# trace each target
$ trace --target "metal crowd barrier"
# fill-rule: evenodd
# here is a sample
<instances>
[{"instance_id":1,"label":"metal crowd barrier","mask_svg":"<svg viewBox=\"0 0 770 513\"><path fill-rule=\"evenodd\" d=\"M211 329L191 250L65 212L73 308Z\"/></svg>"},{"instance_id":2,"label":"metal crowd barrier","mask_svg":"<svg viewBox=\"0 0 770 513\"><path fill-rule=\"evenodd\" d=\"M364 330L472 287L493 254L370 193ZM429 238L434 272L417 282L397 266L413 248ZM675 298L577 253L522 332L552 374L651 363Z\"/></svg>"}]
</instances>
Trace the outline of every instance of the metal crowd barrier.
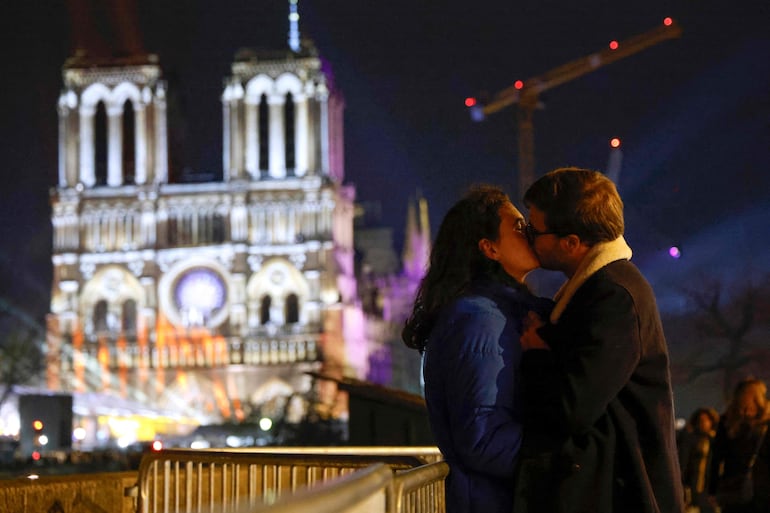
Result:
<instances>
[{"instance_id":1,"label":"metal crowd barrier","mask_svg":"<svg viewBox=\"0 0 770 513\"><path fill-rule=\"evenodd\" d=\"M281 495L294 494L302 488L311 488L336 479L377 463L385 463L391 472L411 469L441 460L440 452L434 447L313 447L303 448L213 449L198 450L182 449L171 449L145 455L140 464L137 487L137 513L178 513L239 512L243 509L274 503Z\"/></svg>"},{"instance_id":2,"label":"metal crowd barrier","mask_svg":"<svg viewBox=\"0 0 770 513\"><path fill-rule=\"evenodd\" d=\"M444 481L449 472L449 465L442 460L404 471L396 472L394 479L388 509L389 513L422 513L431 512L442 513L446 512L445 489Z\"/></svg>"},{"instance_id":3,"label":"metal crowd barrier","mask_svg":"<svg viewBox=\"0 0 770 513\"><path fill-rule=\"evenodd\" d=\"M264 505L260 507L242 509L236 513L390 513L388 506L389 492L392 486L393 472L389 466L383 463L378 463L357 471L352 474L339 478L314 488L305 489L284 498L272 505Z\"/></svg>"},{"instance_id":4,"label":"metal crowd barrier","mask_svg":"<svg viewBox=\"0 0 770 513\"><path fill-rule=\"evenodd\" d=\"M273 505L246 506L238 509L235 513L445 513L444 481L449 471L447 463L440 461L396 473L387 465L383 463L372 465L348 475L324 483L314 488L306 488L295 493L281 498Z\"/></svg>"}]
</instances>

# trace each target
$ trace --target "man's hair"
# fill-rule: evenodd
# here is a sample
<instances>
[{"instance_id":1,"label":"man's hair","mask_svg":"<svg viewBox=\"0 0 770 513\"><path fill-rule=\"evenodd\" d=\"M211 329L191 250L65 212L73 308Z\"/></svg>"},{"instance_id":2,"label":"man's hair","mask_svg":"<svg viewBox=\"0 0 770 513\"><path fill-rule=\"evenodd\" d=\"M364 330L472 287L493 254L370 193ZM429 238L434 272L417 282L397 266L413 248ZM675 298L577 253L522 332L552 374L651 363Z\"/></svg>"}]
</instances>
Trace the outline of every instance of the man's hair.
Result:
<instances>
[{"instance_id":1,"label":"man's hair","mask_svg":"<svg viewBox=\"0 0 770 513\"><path fill-rule=\"evenodd\" d=\"M527 207L534 206L545 213L546 229L560 235L576 234L589 245L614 240L624 234L623 203L613 182L600 172L573 167L555 169L534 182L525 193L524 202Z\"/></svg>"}]
</instances>

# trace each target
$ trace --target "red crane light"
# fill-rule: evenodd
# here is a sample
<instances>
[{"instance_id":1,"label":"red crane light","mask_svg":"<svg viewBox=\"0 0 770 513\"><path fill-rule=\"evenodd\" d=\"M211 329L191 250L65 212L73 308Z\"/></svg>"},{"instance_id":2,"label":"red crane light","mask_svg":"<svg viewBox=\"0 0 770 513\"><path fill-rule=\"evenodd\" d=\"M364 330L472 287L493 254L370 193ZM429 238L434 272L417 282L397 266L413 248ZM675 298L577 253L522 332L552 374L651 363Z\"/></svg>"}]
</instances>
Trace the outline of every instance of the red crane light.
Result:
<instances>
[{"instance_id":1,"label":"red crane light","mask_svg":"<svg viewBox=\"0 0 770 513\"><path fill-rule=\"evenodd\" d=\"M467 97L464 102L466 107L472 107L476 105L477 101L475 98L471 97Z\"/></svg>"},{"instance_id":2,"label":"red crane light","mask_svg":"<svg viewBox=\"0 0 770 513\"><path fill-rule=\"evenodd\" d=\"M611 50L615 50L618 49L619 45L618 41L614 40L613 40L609 43L609 47Z\"/></svg>"},{"instance_id":3,"label":"red crane light","mask_svg":"<svg viewBox=\"0 0 770 513\"><path fill-rule=\"evenodd\" d=\"M521 90L524 86L524 82L521 80L517 80L514 82L514 86L517 90Z\"/></svg>"},{"instance_id":4,"label":"red crane light","mask_svg":"<svg viewBox=\"0 0 770 513\"><path fill-rule=\"evenodd\" d=\"M666 17L665 19L664 17L663 24L666 26L671 26L673 23L673 19L670 17Z\"/></svg>"}]
</instances>

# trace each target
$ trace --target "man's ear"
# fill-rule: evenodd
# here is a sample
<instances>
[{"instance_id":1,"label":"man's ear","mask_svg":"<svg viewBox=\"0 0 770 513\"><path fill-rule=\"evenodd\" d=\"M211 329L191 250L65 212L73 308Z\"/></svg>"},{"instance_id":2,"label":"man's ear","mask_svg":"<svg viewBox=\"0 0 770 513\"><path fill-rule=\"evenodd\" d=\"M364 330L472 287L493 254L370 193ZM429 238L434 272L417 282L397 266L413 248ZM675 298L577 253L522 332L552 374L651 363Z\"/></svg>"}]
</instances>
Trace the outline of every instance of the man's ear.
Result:
<instances>
[{"instance_id":1,"label":"man's ear","mask_svg":"<svg viewBox=\"0 0 770 513\"><path fill-rule=\"evenodd\" d=\"M579 248L581 245L581 240L579 236L575 234L570 234L565 236L560 239L560 243L565 250L572 252Z\"/></svg>"},{"instance_id":2,"label":"man's ear","mask_svg":"<svg viewBox=\"0 0 770 513\"><path fill-rule=\"evenodd\" d=\"M484 238L479 241L478 244L479 250L488 258L495 261L499 259L497 249L494 243L488 239Z\"/></svg>"}]
</instances>

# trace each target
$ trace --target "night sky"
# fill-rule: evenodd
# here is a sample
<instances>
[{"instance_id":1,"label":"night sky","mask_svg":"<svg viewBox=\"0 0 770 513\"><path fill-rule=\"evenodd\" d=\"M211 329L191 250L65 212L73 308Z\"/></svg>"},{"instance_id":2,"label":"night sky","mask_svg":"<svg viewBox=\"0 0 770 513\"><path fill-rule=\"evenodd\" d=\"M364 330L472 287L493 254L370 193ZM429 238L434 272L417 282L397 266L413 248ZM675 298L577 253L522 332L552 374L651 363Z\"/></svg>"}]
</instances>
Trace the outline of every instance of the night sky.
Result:
<instances>
[{"instance_id":1,"label":"night sky","mask_svg":"<svg viewBox=\"0 0 770 513\"><path fill-rule=\"evenodd\" d=\"M472 122L462 102L468 96L491 95L519 80L533 77L576 58L604 49L611 39L623 40L659 25L666 15L676 18L684 34L542 94L543 109L535 113L536 168L538 173L566 164L605 170L611 137L622 137L623 164L618 185L626 203L627 237L639 265L652 282L664 311L683 307L682 288L712 276L737 284L770 273L770 64L770 19L766 2L682 1L608 2L449 0L299 1L301 35L312 38L332 70L346 101L346 180L357 187L359 201L381 201L381 224L393 227L400 247L408 198L419 191L429 202L434 233L445 211L471 183L483 181L503 185L518 204L515 107L501 111L481 123ZM4 8L3 22L2 169L5 184L0 190L0 289L5 305L42 321L50 300L51 240L49 193L57 174L57 99L61 84L61 66L72 50L66 2L16 2ZM145 50L158 54L168 84L172 171L175 176L221 176L222 84L236 51L242 47L286 47L287 1L166 1L136 0ZM678 261L667 256L668 248L676 243L683 252Z\"/></svg>"}]
</instances>

